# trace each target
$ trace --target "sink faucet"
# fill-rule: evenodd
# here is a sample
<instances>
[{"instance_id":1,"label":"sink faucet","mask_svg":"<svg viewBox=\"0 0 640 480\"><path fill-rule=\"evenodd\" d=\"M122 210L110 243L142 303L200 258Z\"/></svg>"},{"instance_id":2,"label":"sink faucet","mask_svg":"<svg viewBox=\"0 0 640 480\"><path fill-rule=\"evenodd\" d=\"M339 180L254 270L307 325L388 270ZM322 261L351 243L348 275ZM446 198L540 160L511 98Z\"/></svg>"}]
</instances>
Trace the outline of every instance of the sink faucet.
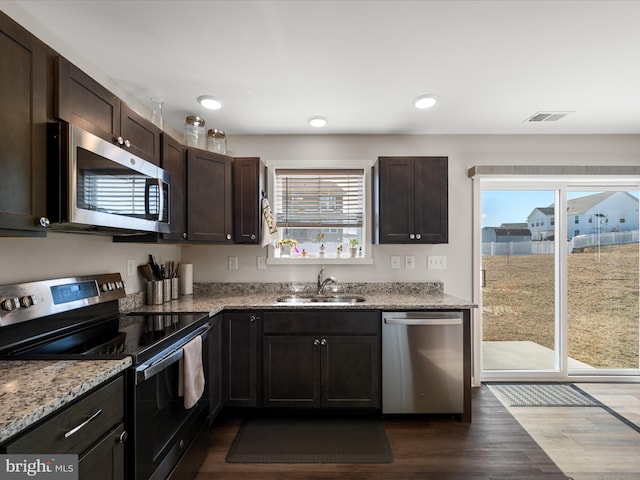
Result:
<instances>
[{"instance_id":1,"label":"sink faucet","mask_svg":"<svg viewBox=\"0 0 640 480\"><path fill-rule=\"evenodd\" d=\"M323 280L323 273L325 269L326 268L322 268L319 273L317 279L317 292L316 290L317 295L322 295L324 294L324 290L327 284L330 283L335 284L336 280L334 276L330 276Z\"/></svg>"}]
</instances>

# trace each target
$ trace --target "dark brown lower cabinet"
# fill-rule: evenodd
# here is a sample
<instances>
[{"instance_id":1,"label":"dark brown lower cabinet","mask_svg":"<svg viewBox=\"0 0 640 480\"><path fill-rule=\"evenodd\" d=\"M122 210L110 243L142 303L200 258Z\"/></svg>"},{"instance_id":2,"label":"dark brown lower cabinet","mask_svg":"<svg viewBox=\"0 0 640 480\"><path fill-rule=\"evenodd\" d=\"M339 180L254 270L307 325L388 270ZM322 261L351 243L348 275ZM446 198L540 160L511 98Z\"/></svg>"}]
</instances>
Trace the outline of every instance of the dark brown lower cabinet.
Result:
<instances>
[{"instance_id":1,"label":"dark brown lower cabinet","mask_svg":"<svg viewBox=\"0 0 640 480\"><path fill-rule=\"evenodd\" d=\"M359 408L380 408L380 359L379 312L344 312L307 311L303 312L264 312L263 363L263 406L268 407Z\"/></svg>"},{"instance_id":2,"label":"dark brown lower cabinet","mask_svg":"<svg viewBox=\"0 0 640 480\"><path fill-rule=\"evenodd\" d=\"M256 313L244 312L223 313L223 323L224 327L223 336L224 340L223 349L223 382L224 404L229 406L248 407L258 406L258 396L259 387L258 383L259 355L260 315Z\"/></svg>"}]
</instances>

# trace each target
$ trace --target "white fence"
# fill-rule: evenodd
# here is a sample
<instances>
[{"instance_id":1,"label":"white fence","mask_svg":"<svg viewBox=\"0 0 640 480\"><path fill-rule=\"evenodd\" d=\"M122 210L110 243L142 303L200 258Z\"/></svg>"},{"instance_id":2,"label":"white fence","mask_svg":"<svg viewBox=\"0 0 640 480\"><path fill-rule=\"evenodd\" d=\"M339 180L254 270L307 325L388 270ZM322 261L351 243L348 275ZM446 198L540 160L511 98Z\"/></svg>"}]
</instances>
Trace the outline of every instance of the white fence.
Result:
<instances>
[{"instance_id":1,"label":"white fence","mask_svg":"<svg viewBox=\"0 0 640 480\"><path fill-rule=\"evenodd\" d=\"M542 254L552 254L554 251L554 241L527 241L523 242L482 242L482 255L487 256L527 255ZM639 239L639 231L618 232L612 232L597 234L582 235L572 238L569 242L567 251L571 254L574 250L589 247L620 244L634 243L638 243Z\"/></svg>"}]
</instances>

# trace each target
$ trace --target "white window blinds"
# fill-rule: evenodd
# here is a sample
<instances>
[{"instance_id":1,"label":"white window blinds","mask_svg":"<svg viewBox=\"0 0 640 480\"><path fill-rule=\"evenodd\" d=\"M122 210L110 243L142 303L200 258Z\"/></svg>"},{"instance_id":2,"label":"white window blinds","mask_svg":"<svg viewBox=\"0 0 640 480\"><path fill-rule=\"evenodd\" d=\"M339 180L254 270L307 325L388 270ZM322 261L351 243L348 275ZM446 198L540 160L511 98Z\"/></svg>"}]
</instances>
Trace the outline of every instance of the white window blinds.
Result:
<instances>
[{"instance_id":1,"label":"white window blinds","mask_svg":"<svg viewBox=\"0 0 640 480\"><path fill-rule=\"evenodd\" d=\"M276 199L275 212L278 225L284 227L362 227L364 214L364 169L276 169Z\"/></svg>"}]
</instances>

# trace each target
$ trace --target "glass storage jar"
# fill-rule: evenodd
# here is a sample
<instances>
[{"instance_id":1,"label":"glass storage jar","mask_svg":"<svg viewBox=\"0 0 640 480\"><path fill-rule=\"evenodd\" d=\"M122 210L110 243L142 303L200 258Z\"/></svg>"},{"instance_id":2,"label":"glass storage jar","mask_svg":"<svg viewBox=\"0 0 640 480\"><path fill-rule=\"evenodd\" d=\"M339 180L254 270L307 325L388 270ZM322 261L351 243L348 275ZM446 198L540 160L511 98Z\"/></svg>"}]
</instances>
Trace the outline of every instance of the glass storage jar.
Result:
<instances>
[{"instance_id":1,"label":"glass storage jar","mask_svg":"<svg viewBox=\"0 0 640 480\"><path fill-rule=\"evenodd\" d=\"M222 154L226 154L226 137L225 132L217 129L209 129L207 135L207 149L213 152Z\"/></svg>"},{"instance_id":2,"label":"glass storage jar","mask_svg":"<svg viewBox=\"0 0 640 480\"><path fill-rule=\"evenodd\" d=\"M194 147L204 149L206 148L206 137L205 120L200 117L193 115L191 115L186 117L184 128L184 142L187 147Z\"/></svg>"}]
</instances>

